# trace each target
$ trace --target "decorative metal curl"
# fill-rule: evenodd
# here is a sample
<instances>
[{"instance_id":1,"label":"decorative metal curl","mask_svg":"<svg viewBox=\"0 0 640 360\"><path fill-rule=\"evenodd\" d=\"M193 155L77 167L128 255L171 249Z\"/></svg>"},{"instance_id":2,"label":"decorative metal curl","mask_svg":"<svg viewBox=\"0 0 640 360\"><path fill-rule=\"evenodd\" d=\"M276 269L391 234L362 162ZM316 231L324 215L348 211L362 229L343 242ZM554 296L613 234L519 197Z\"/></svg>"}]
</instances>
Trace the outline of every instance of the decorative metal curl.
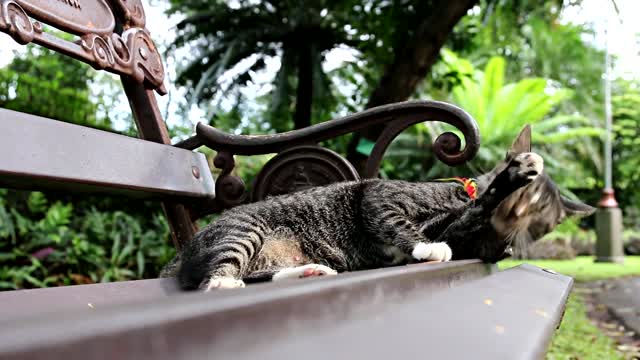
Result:
<instances>
[{"instance_id":1,"label":"decorative metal curl","mask_svg":"<svg viewBox=\"0 0 640 360\"><path fill-rule=\"evenodd\" d=\"M459 165L473 158L478 151L480 140L478 128L474 119L463 110L451 104L437 101L408 101L381 106L351 115L318 124L305 128L273 135L246 136L229 134L203 123L198 123L196 127L196 135L182 142L178 146L185 148L192 149L197 145L204 145L216 151L228 151L240 155L253 155L271 153L277 153L295 146L312 144L379 124L386 124L385 130L376 143L380 151L379 158L393 138L408 127L419 122L432 121L445 122L457 128L465 137L465 148L459 151L438 153L438 158L449 165Z\"/></svg>"},{"instance_id":2,"label":"decorative metal curl","mask_svg":"<svg viewBox=\"0 0 640 360\"><path fill-rule=\"evenodd\" d=\"M132 27L145 28L146 19L144 9L141 0L111 0L112 3L120 15L125 28L134 28Z\"/></svg>"},{"instance_id":3,"label":"decorative metal curl","mask_svg":"<svg viewBox=\"0 0 640 360\"><path fill-rule=\"evenodd\" d=\"M222 170L215 183L216 201L221 208L226 208L236 206L247 201L246 187L241 178L230 174L235 166L235 162L232 154L228 152L218 152L213 161L215 167Z\"/></svg>"},{"instance_id":4,"label":"decorative metal curl","mask_svg":"<svg viewBox=\"0 0 640 360\"><path fill-rule=\"evenodd\" d=\"M144 11L140 0L111 0L111 7L104 0L82 3L83 7L74 8L78 13L65 12L66 7L52 6L52 2L30 1L0 0L0 31L7 33L21 44L35 43L85 62L100 70L104 69L117 74L130 76L140 82L144 82L149 89L154 89L162 95L167 94L164 85L164 67L159 53L148 32L144 27L145 19ZM80 40L76 42L68 41L42 31L41 21L54 26L62 30L79 36ZM125 32L121 35L114 32L116 22L111 8L119 13L124 22ZM85 19L92 14L95 18ZM97 20L104 20L97 25Z\"/></svg>"},{"instance_id":5,"label":"decorative metal curl","mask_svg":"<svg viewBox=\"0 0 640 360\"><path fill-rule=\"evenodd\" d=\"M382 106L344 117L318 124L302 129L274 135L246 136L229 134L202 123L197 124L196 135L175 145L182 148L191 149L204 145L231 159L224 158L216 167L234 167L227 162L233 160L230 154L249 155L280 153L266 165L256 179L252 200L260 200L275 193L297 189L298 178L302 179L310 173L308 169L295 167L296 151L307 164L315 155L304 159L304 151L311 149L331 151L315 146L318 142L378 124L384 124L384 130L376 142L367 162L364 177L375 177L387 147L403 130L415 124L426 121L438 121L447 123L459 129L465 138L465 146L462 150L462 140L454 133L446 132L438 136L433 145L434 152L438 159L449 165L460 165L473 158L479 149L480 137L476 122L470 115L461 109L448 103L433 101L411 101ZM227 204L228 198L239 199L245 185L238 183L237 179L225 190L216 186L217 198L223 197L221 202ZM356 179L357 175L345 175L334 169L325 170L335 175L335 181L351 180ZM230 184L226 178L231 170L227 170L217 181ZM327 182L307 181L312 186L325 184ZM289 168L278 174L275 167ZM331 157L328 163L340 162L337 158ZM339 159L346 161L336 154ZM347 161L348 167L353 168Z\"/></svg>"},{"instance_id":6,"label":"decorative metal curl","mask_svg":"<svg viewBox=\"0 0 640 360\"><path fill-rule=\"evenodd\" d=\"M290 193L312 187L327 185L335 182L356 180L360 178L352 164L335 152L318 146L299 146L287 150L280 153L266 163L255 179L252 193L251 201L260 201L272 196Z\"/></svg>"},{"instance_id":7,"label":"decorative metal curl","mask_svg":"<svg viewBox=\"0 0 640 360\"><path fill-rule=\"evenodd\" d=\"M113 46L109 38L106 40L99 36L94 34L90 34L81 38L81 44L84 49L91 52L93 56L94 61L91 65L98 70L104 69L114 65L115 61Z\"/></svg>"},{"instance_id":8,"label":"decorative metal curl","mask_svg":"<svg viewBox=\"0 0 640 360\"><path fill-rule=\"evenodd\" d=\"M13 37L15 41L22 45L25 45L33 41L35 36L36 30L28 15L20 5L13 1L4 1L2 4L2 28L6 28L9 35Z\"/></svg>"},{"instance_id":9,"label":"decorative metal curl","mask_svg":"<svg viewBox=\"0 0 640 360\"><path fill-rule=\"evenodd\" d=\"M163 88L164 70L162 61L158 51L149 34L145 29L137 28L133 28L123 32L122 37L129 50L131 64L129 65L132 70L132 75L136 80L141 82L145 80L149 82L154 87Z\"/></svg>"},{"instance_id":10,"label":"decorative metal curl","mask_svg":"<svg viewBox=\"0 0 640 360\"><path fill-rule=\"evenodd\" d=\"M111 47L114 54L114 59L122 66L127 66L131 61L131 53L125 41L122 37L117 34L111 34Z\"/></svg>"},{"instance_id":11,"label":"decorative metal curl","mask_svg":"<svg viewBox=\"0 0 640 360\"><path fill-rule=\"evenodd\" d=\"M461 139L455 134L451 132L446 132L439 135L436 139L433 144L433 149L436 157L442 161L447 164L456 165L461 163L460 159L462 146Z\"/></svg>"},{"instance_id":12,"label":"decorative metal curl","mask_svg":"<svg viewBox=\"0 0 640 360\"><path fill-rule=\"evenodd\" d=\"M437 159L450 166L461 165L475 156L480 145L480 137L477 125L471 116L461 109L450 104L439 102L429 102L432 110L427 118L413 116L409 116L387 123L383 131L379 137L367 161L364 177L369 178L376 177L385 151L392 141L405 129L415 124L426 121L441 121L454 126L463 132L467 145L462 150L462 141L457 135L451 132L446 132L438 136L434 142L433 149Z\"/></svg>"},{"instance_id":13,"label":"decorative metal curl","mask_svg":"<svg viewBox=\"0 0 640 360\"><path fill-rule=\"evenodd\" d=\"M164 75L164 68L158 51L146 30L137 28L127 30L120 36L117 34L113 34L109 37L103 38L95 34L89 34L82 37L80 43L84 50L93 54L92 66L97 69L104 69L117 66L120 67L130 69L130 74L135 80L140 82L147 81L153 88L157 88L161 94L166 92L163 85Z\"/></svg>"}]
</instances>

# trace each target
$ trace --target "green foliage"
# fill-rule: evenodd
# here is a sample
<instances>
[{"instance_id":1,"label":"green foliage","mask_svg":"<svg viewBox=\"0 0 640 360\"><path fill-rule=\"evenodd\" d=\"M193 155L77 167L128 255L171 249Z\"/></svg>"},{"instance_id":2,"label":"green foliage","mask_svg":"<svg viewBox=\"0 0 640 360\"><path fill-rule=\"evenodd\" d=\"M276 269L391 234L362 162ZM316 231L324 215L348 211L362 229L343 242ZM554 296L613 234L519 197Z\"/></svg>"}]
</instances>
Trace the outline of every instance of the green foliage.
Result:
<instances>
[{"instance_id":1,"label":"green foliage","mask_svg":"<svg viewBox=\"0 0 640 360\"><path fill-rule=\"evenodd\" d=\"M90 67L70 58L40 47L28 46L25 54L18 55L7 67L0 69L0 107L20 111L26 111L32 114L94 127L106 130L111 129L112 125L109 116L97 117L99 108L105 109L90 100L90 88L93 78L93 71Z\"/></svg>"},{"instance_id":2,"label":"green foliage","mask_svg":"<svg viewBox=\"0 0 640 360\"><path fill-rule=\"evenodd\" d=\"M617 350L613 340L605 335L589 320L582 295L574 290L569 299L562 322L553 339L546 358L553 359L625 359ZM544 268L551 269L574 278L578 283L583 282L608 279L632 275L636 276L640 275L640 256L626 256L624 265L609 263L596 263L593 256L580 256L573 260L549 260L523 261L505 260L498 263L501 270L516 266L524 262Z\"/></svg>"},{"instance_id":3,"label":"green foliage","mask_svg":"<svg viewBox=\"0 0 640 360\"><path fill-rule=\"evenodd\" d=\"M133 202L115 198L95 197L83 195L65 196L55 193L13 191L1 189L0 194L0 289L14 289L133 279L157 276L161 266L175 253L168 239L168 227L158 204L149 204L139 201ZM25 53L17 54L7 67L0 69L0 107L6 108L113 132L113 118L132 126L131 116L113 111L121 90L110 76L99 76L88 66L78 61L39 47L27 46ZM136 131L129 128L126 132L133 135Z\"/></svg>"},{"instance_id":4,"label":"green foliage","mask_svg":"<svg viewBox=\"0 0 640 360\"><path fill-rule=\"evenodd\" d=\"M464 77L459 85L453 88L452 101L466 110L476 119L482 136L482 148L475 163L481 168L488 169L502 158L512 141L525 124L531 124L533 132L532 137L533 145L536 151L543 154L546 164L546 170L556 179L566 185L578 185L568 183L573 177L561 177L576 159L569 150L582 144L581 139L587 137L600 137L602 130L588 125L588 120L580 116L559 114L555 112L561 102L566 101L573 94L567 89L558 87L544 78L525 78L513 83L505 83L505 60L500 57L492 57L482 72L476 72L472 78Z\"/></svg>"},{"instance_id":5,"label":"green foliage","mask_svg":"<svg viewBox=\"0 0 640 360\"><path fill-rule=\"evenodd\" d=\"M568 300L562 322L553 339L545 358L549 360L582 359L589 359L598 360L602 359L621 360L625 358L616 348L614 341L602 333L590 320L587 316L587 312L583 298L580 294L572 293Z\"/></svg>"},{"instance_id":6,"label":"green foliage","mask_svg":"<svg viewBox=\"0 0 640 360\"><path fill-rule=\"evenodd\" d=\"M470 61L458 57L451 51L443 50L443 63L450 68L449 73L459 74L457 84L452 87L451 92L445 99L451 101L471 114L477 122L482 138L482 145L478 154L472 165L474 172L487 171L503 158L511 143L525 124L531 124L533 132L532 138L535 151L541 153L545 159L546 169L554 179L566 187L581 185L588 181L588 173L581 167L581 163L575 161L575 152L583 142L584 137L599 137L603 133L600 129L590 126L586 118L576 115L566 115L556 112L559 105L573 94L567 89L555 86L552 82L543 78L525 78L515 82L507 82L505 58L493 56L482 71L476 70ZM396 159L412 153L417 157L433 155L424 151L437 135L452 128L441 126L438 122L419 126L412 132L407 132L395 142L387 156L397 164ZM459 170L437 165L428 172L423 172L420 178L431 178L451 175ZM569 177L566 170L569 168L575 171ZM411 168L405 172L415 172L419 168ZM417 163L428 164L428 160L422 160ZM575 179L576 172L584 175ZM413 160L413 166L418 164Z\"/></svg>"},{"instance_id":7,"label":"green foliage","mask_svg":"<svg viewBox=\"0 0 640 360\"><path fill-rule=\"evenodd\" d=\"M92 206L88 206L88 202L49 201L43 193L0 190L0 289L42 287L48 286L136 279L156 276L160 269L175 253L168 241L168 226L162 214L158 210L149 214L137 213L128 214L122 211L104 211ZM74 209L74 203L80 205Z\"/></svg>"},{"instance_id":8,"label":"green foliage","mask_svg":"<svg viewBox=\"0 0 640 360\"><path fill-rule=\"evenodd\" d=\"M327 115L322 109L334 107L330 81L321 67L327 51L341 44L351 43L353 36L343 27L336 24L345 22L342 2L316 1L303 3L288 1L269 1L261 2L239 1L236 5L218 1L193 0L189 1L171 1L170 13L180 12L187 17L178 24L178 36L173 44L173 48L190 46L195 57L179 71L178 84L189 85L191 98L198 103L218 102L230 96L235 96L237 102L242 100L241 88L252 82L252 74L264 70L268 59L274 57L280 58L280 68L275 77L271 94L269 117L274 128L280 131L289 129L295 104L300 101L296 89L302 78L301 69L311 69L312 93L302 95L312 97L314 120Z\"/></svg>"},{"instance_id":9,"label":"green foliage","mask_svg":"<svg viewBox=\"0 0 640 360\"><path fill-rule=\"evenodd\" d=\"M640 181L640 156L637 155L640 148L640 90L637 84L619 81L616 91L617 95L612 97L613 119L613 174L617 199L625 210L628 225L640 230L640 217L637 209L640 202L640 189L638 185Z\"/></svg>"}]
</instances>

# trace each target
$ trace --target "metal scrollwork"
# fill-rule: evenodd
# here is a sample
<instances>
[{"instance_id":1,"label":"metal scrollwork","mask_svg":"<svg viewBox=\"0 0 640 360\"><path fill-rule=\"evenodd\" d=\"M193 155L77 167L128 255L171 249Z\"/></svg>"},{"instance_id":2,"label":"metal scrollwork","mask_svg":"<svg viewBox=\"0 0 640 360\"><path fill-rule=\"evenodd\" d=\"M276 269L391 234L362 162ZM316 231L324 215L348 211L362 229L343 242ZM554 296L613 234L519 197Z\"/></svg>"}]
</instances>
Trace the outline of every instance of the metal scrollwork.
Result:
<instances>
[{"instance_id":1,"label":"metal scrollwork","mask_svg":"<svg viewBox=\"0 0 640 360\"><path fill-rule=\"evenodd\" d=\"M146 19L144 9L141 0L114 0L113 3L117 10L118 9L121 14L125 28L130 28L134 27L143 28L145 27Z\"/></svg>"},{"instance_id":2,"label":"metal scrollwork","mask_svg":"<svg viewBox=\"0 0 640 360\"><path fill-rule=\"evenodd\" d=\"M155 87L160 88L163 86L164 72L163 64L159 53L149 34L145 29L134 28L126 31L121 35L129 51L131 64L129 66L132 70L132 75L137 81L141 81L145 80Z\"/></svg>"},{"instance_id":3,"label":"metal scrollwork","mask_svg":"<svg viewBox=\"0 0 640 360\"><path fill-rule=\"evenodd\" d=\"M105 69L115 65L114 53L112 50L113 47L109 39L106 40L99 36L94 34L91 34L81 39L81 46L86 50L92 54L93 58L92 66L99 70Z\"/></svg>"},{"instance_id":4,"label":"metal scrollwork","mask_svg":"<svg viewBox=\"0 0 640 360\"><path fill-rule=\"evenodd\" d=\"M215 187L216 197L216 201L221 208L226 208L235 206L243 203L247 201L246 186L240 177L230 174L235 166L235 162L232 154L228 152L218 152L214 159L214 166L222 171L216 180Z\"/></svg>"},{"instance_id":5,"label":"metal scrollwork","mask_svg":"<svg viewBox=\"0 0 640 360\"><path fill-rule=\"evenodd\" d=\"M145 21L145 14L140 0L111 0L111 4L125 30L121 35L114 32L116 21L111 9L105 0L67 1L21 0L0 0L0 31L10 34L19 44L27 44L33 42L83 61L98 69L103 69L117 74L130 76L161 94L167 93L163 85L164 77L164 69L160 55L148 32L144 27ZM40 21L80 37L80 41L74 42L68 41L43 32ZM39 20L33 22L31 18Z\"/></svg>"},{"instance_id":6,"label":"metal scrollwork","mask_svg":"<svg viewBox=\"0 0 640 360\"><path fill-rule=\"evenodd\" d=\"M231 154L250 155L277 153L264 167L255 179L251 201L264 200L267 196L293 192L313 186L325 185L333 182L359 179L358 174L350 163L334 152L314 145L322 141L375 125L383 125L383 131L376 142L369 157L362 177L370 178L376 176L385 151L392 141L405 129L415 124L426 121L437 121L447 123L458 129L464 136L464 149L461 140L455 133L446 132L438 136L433 145L434 153L438 159L451 166L460 165L473 158L480 147L480 137L476 122L470 115L461 109L448 103L433 101L411 101L381 106L341 118L314 125L306 128L274 135L246 136L229 134L202 123L197 124L196 135L175 145L182 148L193 149L203 145L217 151L221 159L215 167L233 169ZM231 183L229 170L216 180L225 186L216 187L216 206L209 207L209 212L229 206L229 199L240 199L245 185L238 179Z\"/></svg>"},{"instance_id":7,"label":"metal scrollwork","mask_svg":"<svg viewBox=\"0 0 640 360\"><path fill-rule=\"evenodd\" d=\"M23 45L27 44L33 41L36 33L34 26L29 17L19 4L14 1L4 1L2 4L2 28L6 28L8 34L14 38L19 43Z\"/></svg>"},{"instance_id":8,"label":"metal scrollwork","mask_svg":"<svg viewBox=\"0 0 640 360\"><path fill-rule=\"evenodd\" d=\"M255 179L251 200L256 201L262 200L268 197L303 190L311 187L327 185L335 182L355 180L359 180L359 175L353 166L345 159L333 151L316 146L299 146L280 153L269 161L263 168Z\"/></svg>"},{"instance_id":9,"label":"metal scrollwork","mask_svg":"<svg viewBox=\"0 0 640 360\"><path fill-rule=\"evenodd\" d=\"M455 134L451 132L446 132L438 136L434 142L433 149L437 159L450 166L456 166L461 165L474 157L480 147L480 137L476 122L470 115L463 110L451 104L433 101L419 102L429 109L425 115L418 116L405 115L387 123L377 141L368 159L363 177L370 178L377 176L380 164L383 158L384 152L394 139L403 131L409 127L423 121L438 121L447 123L456 127L464 134L466 145L462 150L462 140Z\"/></svg>"}]
</instances>

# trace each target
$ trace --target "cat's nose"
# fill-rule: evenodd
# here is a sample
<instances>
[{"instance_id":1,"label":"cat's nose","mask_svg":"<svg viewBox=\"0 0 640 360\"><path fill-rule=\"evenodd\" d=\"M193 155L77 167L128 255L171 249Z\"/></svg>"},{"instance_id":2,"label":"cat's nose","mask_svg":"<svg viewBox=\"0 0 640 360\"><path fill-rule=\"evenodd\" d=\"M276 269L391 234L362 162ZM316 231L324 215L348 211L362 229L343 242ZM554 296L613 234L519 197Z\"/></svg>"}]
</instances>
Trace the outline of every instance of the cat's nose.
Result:
<instances>
[{"instance_id":1,"label":"cat's nose","mask_svg":"<svg viewBox=\"0 0 640 360\"><path fill-rule=\"evenodd\" d=\"M519 164L520 168L520 172L528 176L528 179L532 181L539 175L543 172L544 163L543 158L539 155L535 153L531 152L525 152L527 153L522 153L516 156L515 161Z\"/></svg>"},{"instance_id":2,"label":"cat's nose","mask_svg":"<svg viewBox=\"0 0 640 360\"><path fill-rule=\"evenodd\" d=\"M542 173L544 166L544 161L542 157L536 153L530 152L531 153L526 153L525 160L529 162L532 166L538 173L538 174Z\"/></svg>"}]
</instances>

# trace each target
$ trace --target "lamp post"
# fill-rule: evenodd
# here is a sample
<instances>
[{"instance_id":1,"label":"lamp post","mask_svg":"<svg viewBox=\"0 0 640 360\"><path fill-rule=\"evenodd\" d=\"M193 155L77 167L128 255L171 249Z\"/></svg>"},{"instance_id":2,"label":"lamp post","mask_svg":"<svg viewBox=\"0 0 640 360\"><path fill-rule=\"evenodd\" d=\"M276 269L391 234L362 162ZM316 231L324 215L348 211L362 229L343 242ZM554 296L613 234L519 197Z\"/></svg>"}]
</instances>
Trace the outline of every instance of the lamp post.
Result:
<instances>
[{"instance_id":1,"label":"lamp post","mask_svg":"<svg viewBox=\"0 0 640 360\"><path fill-rule=\"evenodd\" d=\"M609 24L608 19L605 19L605 76L604 81L605 103L605 127L606 131L605 138L604 156L605 160L605 185L602 192L602 196L598 203L598 209L596 213L596 230L597 234L596 251L596 262L608 262L623 263L624 259L624 252L622 236L622 213L615 198L612 182L612 119L611 96L611 61L609 45Z\"/></svg>"}]
</instances>

